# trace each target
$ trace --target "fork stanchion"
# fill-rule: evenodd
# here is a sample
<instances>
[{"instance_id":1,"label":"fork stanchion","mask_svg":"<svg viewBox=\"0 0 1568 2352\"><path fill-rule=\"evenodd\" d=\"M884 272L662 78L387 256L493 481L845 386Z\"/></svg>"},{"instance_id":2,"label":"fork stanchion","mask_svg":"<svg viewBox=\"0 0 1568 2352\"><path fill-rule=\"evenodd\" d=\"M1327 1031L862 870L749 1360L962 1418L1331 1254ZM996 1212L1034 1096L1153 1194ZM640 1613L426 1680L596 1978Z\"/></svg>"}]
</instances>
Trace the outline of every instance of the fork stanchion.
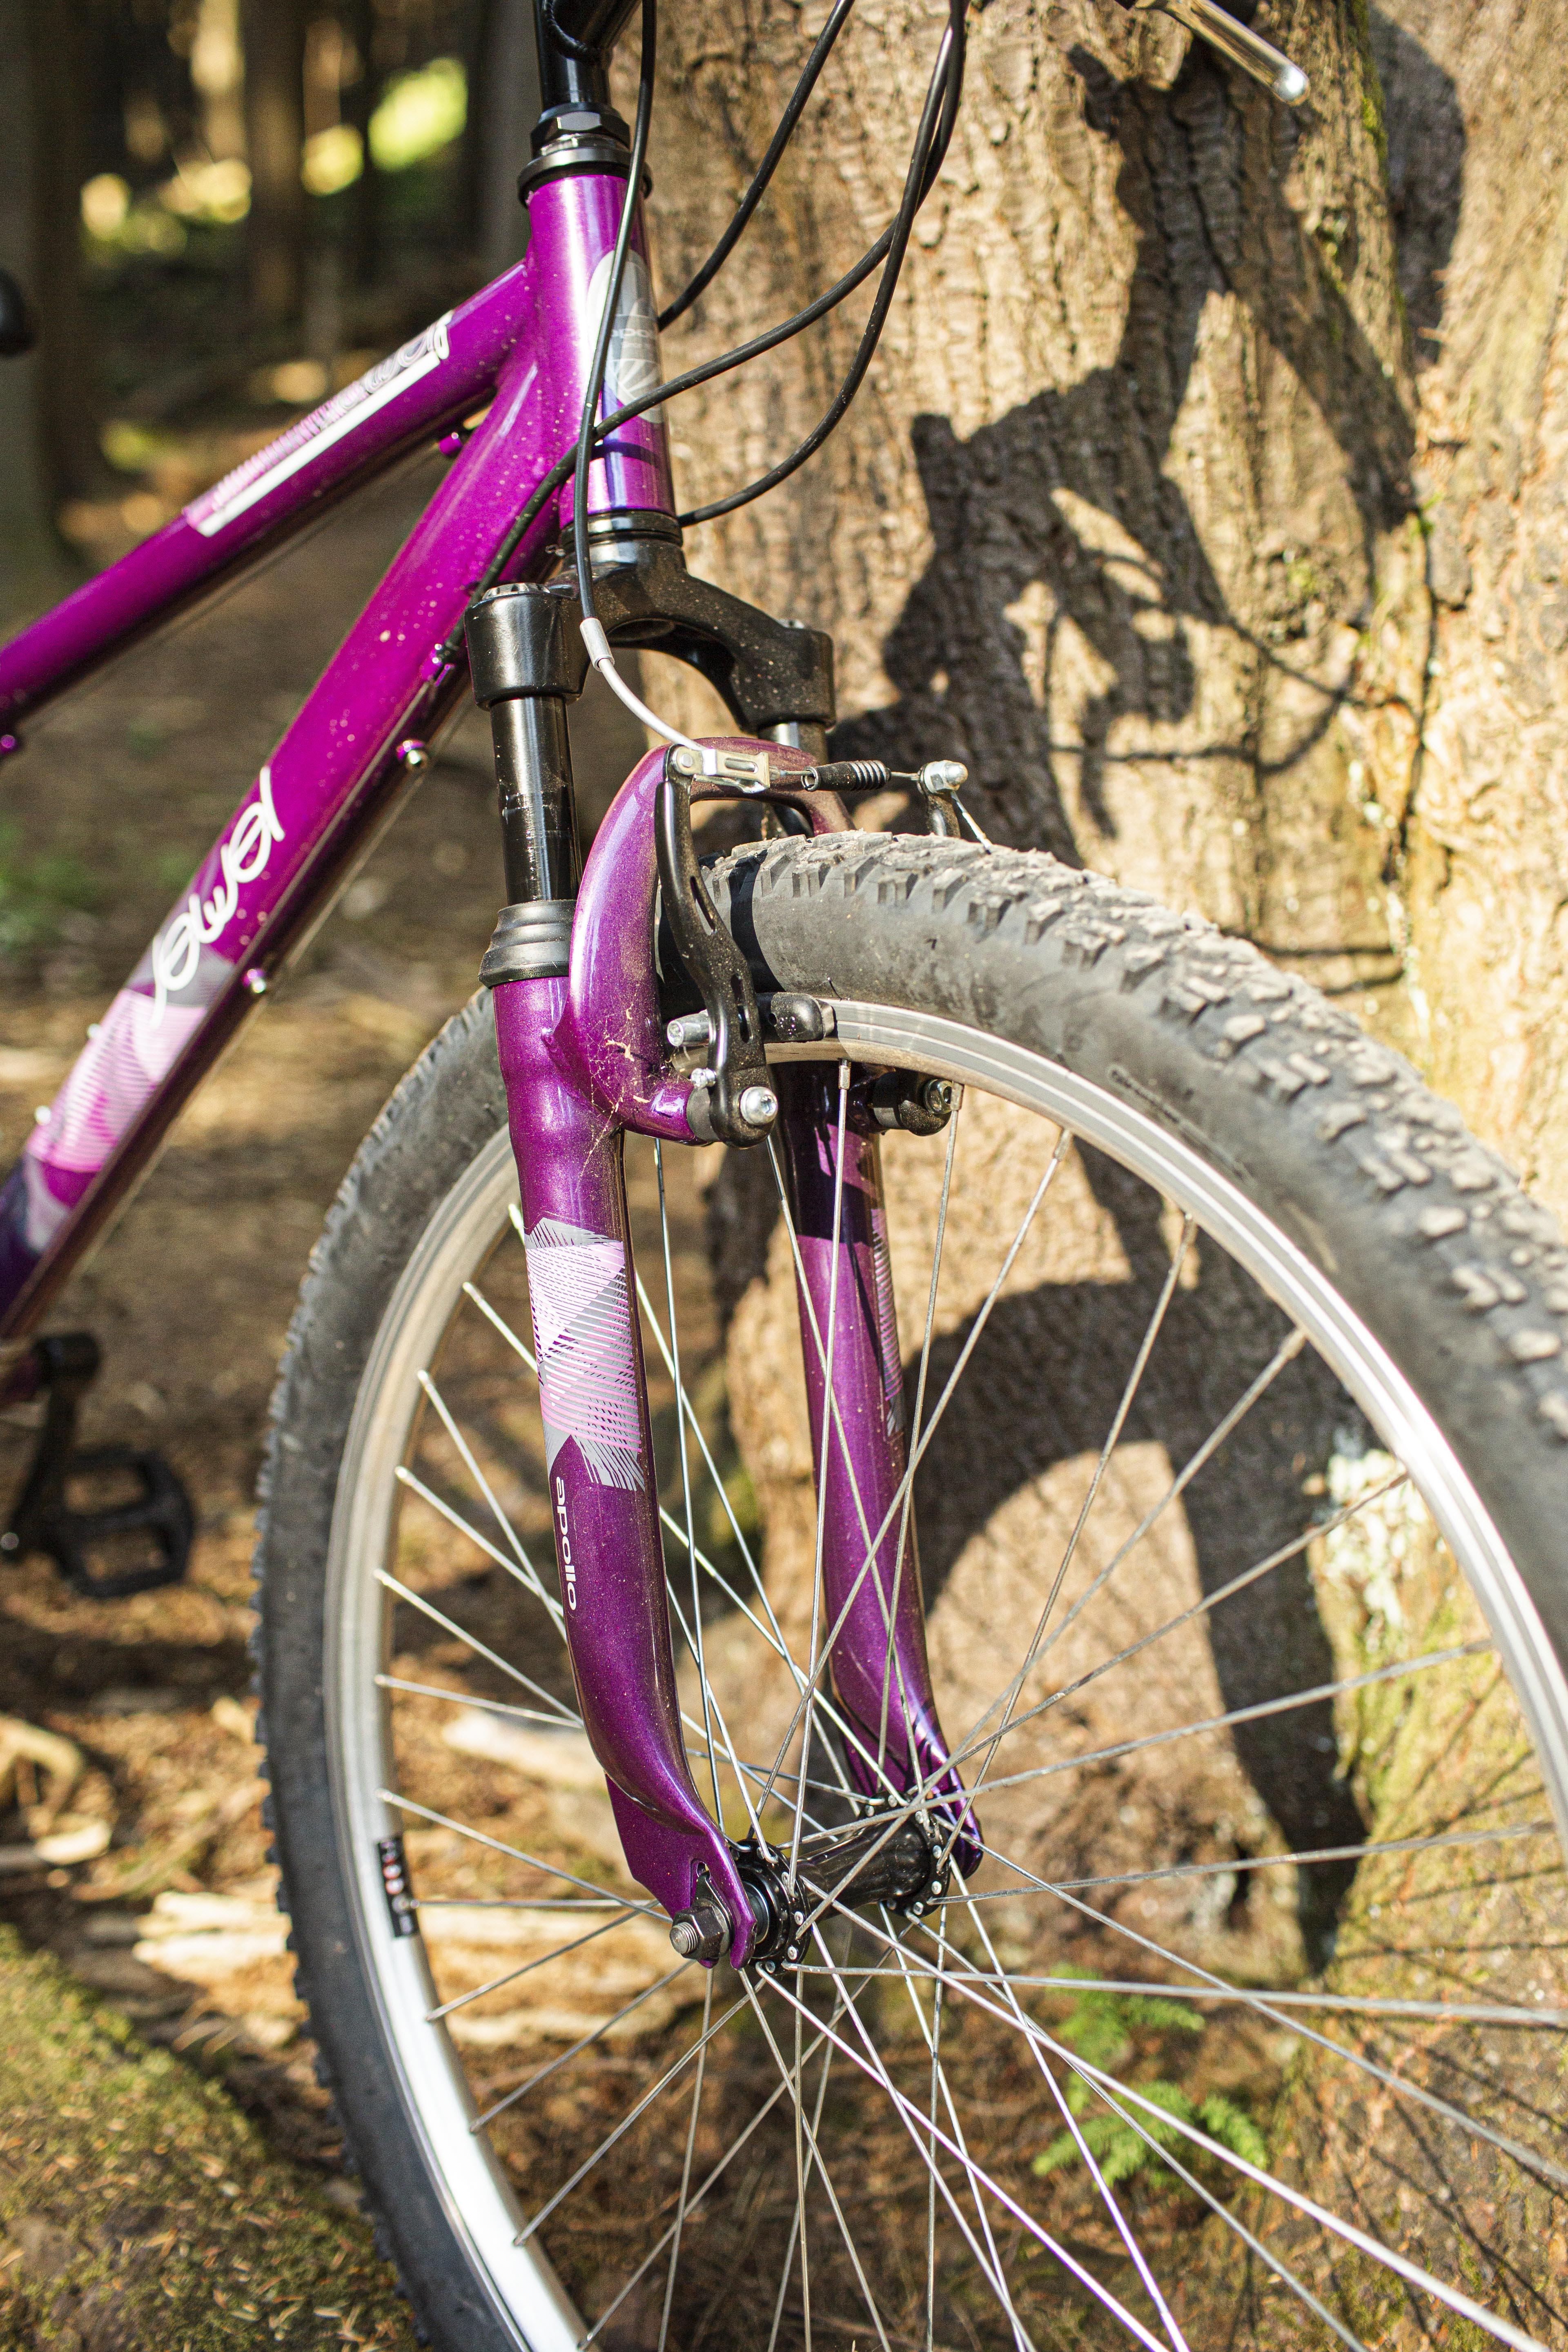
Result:
<instances>
[{"instance_id":1,"label":"fork stanchion","mask_svg":"<svg viewBox=\"0 0 1568 2352\"><path fill-rule=\"evenodd\" d=\"M510 583L487 592L469 610L466 628L475 698L491 720L507 900L479 971L484 984L565 975L580 862L565 705L581 692L581 662L567 641L577 610L569 591L527 583Z\"/></svg>"}]
</instances>

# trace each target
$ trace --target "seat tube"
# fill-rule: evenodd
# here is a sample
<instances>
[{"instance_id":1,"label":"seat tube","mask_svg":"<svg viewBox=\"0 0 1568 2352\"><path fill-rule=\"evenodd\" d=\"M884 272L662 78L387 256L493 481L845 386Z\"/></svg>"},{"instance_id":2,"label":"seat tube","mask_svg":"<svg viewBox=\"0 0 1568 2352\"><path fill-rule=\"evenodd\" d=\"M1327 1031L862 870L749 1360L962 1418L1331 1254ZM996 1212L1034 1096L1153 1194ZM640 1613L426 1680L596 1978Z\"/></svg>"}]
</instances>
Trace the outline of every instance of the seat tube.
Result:
<instances>
[{"instance_id":1,"label":"seat tube","mask_svg":"<svg viewBox=\"0 0 1568 2352\"><path fill-rule=\"evenodd\" d=\"M876 1798L932 1783L932 1804L955 1822L963 1793L941 1727L930 1675L912 1500L902 1494L908 1454L903 1381L878 1137L867 1116L863 1087L848 1088L840 1140L840 1073L831 1065L804 1063L776 1067L786 1185L798 1244L797 1276L807 1403L822 1530L824 1633L834 1631L831 1670L836 1698L853 1736L845 1742L846 1764L865 1796ZM978 1856L967 1836L954 1848L962 1866L970 1868ZM830 1358L832 1412L826 1411Z\"/></svg>"}]
</instances>

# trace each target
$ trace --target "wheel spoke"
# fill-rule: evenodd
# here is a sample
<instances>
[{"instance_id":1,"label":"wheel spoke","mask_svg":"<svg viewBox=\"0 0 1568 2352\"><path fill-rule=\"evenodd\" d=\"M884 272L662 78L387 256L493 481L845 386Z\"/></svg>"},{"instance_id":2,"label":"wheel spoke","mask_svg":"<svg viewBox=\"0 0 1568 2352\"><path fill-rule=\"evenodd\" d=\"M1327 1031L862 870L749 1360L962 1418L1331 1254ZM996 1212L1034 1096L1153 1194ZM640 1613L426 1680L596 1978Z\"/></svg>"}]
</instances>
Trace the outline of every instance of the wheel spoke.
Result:
<instances>
[{"instance_id":1,"label":"wheel spoke","mask_svg":"<svg viewBox=\"0 0 1568 2352\"><path fill-rule=\"evenodd\" d=\"M1089 2173L1169 2338L1174 2352L1191 2352L1121 2209L1090 2148L1067 2095L1045 2062L1038 2046L1029 2040L1028 2046L1037 2070L1048 2085L1061 2116ZM972 1911L972 1920L1005 1989L1008 2007L1016 2020L1022 2022L1024 2014L1010 1979L1002 1970L982 1915Z\"/></svg>"},{"instance_id":2,"label":"wheel spoke","mask_svg":"<svg viewBox=\"0 0 1568 2352\"><path fill-rule=\"evenodd\" d=\"M957 1088L952 1102L914 1400L909 1419L907 1446L912 1450L918 1444L921 1427L958 1137L963 1100L963 1088ZM912 1482L905 1481L896 1544L892 1599L888 1614L887 1642L882 1680L882 1704L878 1750L879 1762L885 1762L891 1681L896 1654L895 1635L900 1586L906 1555L913 1498Z\"/></svg>"},{"instance_id":3,"label":"wheel spoke","mask_svg":"<svg viewBox=\"0 0 1568 2352\"><path fill-rule=\"evenodd\" d=\"M1007 2212L1016 2225L1047 2252L1151 2352L1168 2352L1121 2300L972 2158L965 2158L952 2138L910 2101L891 2081L853 2006L848 2011L866 2046L863 2053L837 2035L830 2037L857 2067L878 2084L897 2111L923 2161L928 2154L925 2143L934 2138L960 2166L973 2189L979 2187ZM933 2164L931 2169L942 2194L984 2268L987 2267L946 2183ZM773 1979L775 1989L784 2000L802 2007L781 1979ZM993 2274L991 2282L1005 2303L1005 2283Z\"/></svg>"},{"instance_id":4,"label":"wheel spoke","mask_svg":"<svg viewBox=\"0 0 1568 2352\"><path fill-rule=\"evenodd\" d=\"M1019 2352L1028 2340L1006 2287L1005 2270L984 2202L975 2185L967 2142L947 2075L936 2053L934 2040L931 2038L907 1971L900 1969L921 2035L930 2042L933 2064L933 2101L929 2122L935 2126L934 2092L939 2090L966 2179L970 2181L971 2194L978 2222L989 2252L1000 2296ZM902 1959L901 1948L889 1932L890 1948ZM933 2185L928 2177L928 2205ZM933 2004L940 1990L933 1990ZM931 2153L934 2170L934 2139Z\"/></svg>"},{"instance_id":5,"label":"wheel spoke","mask_svg":"<svg viewBox=\"0 0 1568 2352\"><path fill-rule=\"evenodd\" d=\"M375 1792L384 1802L546 1874L585 1890L589 1895L619 1904L624 1900L592 1882L522 1849L383 1787ZM658 1916L657 1906L634 1905L626 1906Z\"/></svg>"},{"instance_id":6,"label":"wheel spoke","mask_svg":"<svg viewBox=\"0 0 1568 2352\"><path fill-rule=\"evenodd\" d=\"M1405 1678L1466 1658L1492 1653L1495 1644L1486 1637L1291 1694L1229 1710L1216 1716L1073 1755L996 1779L989 1783L992 1792L1100 1764L1173 1741L1280 1715L1372 1686Z\"/></svg>"},{"instance_id":7,"label":"wheel spoke","mask_svg":"<svg viewBox=\"0 0 1568 2352\"><path fill-rule=\"evenodd\" d=\"M713 1704L706 1666L695 1538L693 1497L689 1467L686 1419L682 1405L684 1388L680 1368L679 1328L670 1243L662 1140L656 1140L654 1150L662 1251L670 1336L671 1370L677 1396L677 1429L681 1486L691 1582L691 1623L682 1628L696 1660L716 1820L723 1820L718 1763L714 1753L712 1722ZM736 1776L743 1796L746 1792L744 1780L736 1764Z\"/></svg>"},{"instance_id":8,"label":"wheel spoke","mask_svg":"<svg viewBox=\"0 0 1568 2352\"><path fill-rule=\"evenodd\" d=\"M1140 1544L1278 1377L1305 1346L1305 1335L1299 1328L1292 1331L1269 1361L1171 1482L1131 1534L1096 1575L1042 1645L1035 1663L1052 1650L1126 1558ZM993 1746L1001 1734L986 1735L983 1727L1001 1702L994 1700L961 1742L951 1759L955 1765L975 1752L990 1736ZM1048 1701L1014 1718L1007 1728L1015 1728L1052 1703Z\"/></svg>"},{"instance_id":9,"label":"wheel spoke","mask_svg":"<svg viewBox=\"0 0 1568 2352\"><path fill-rule=\"evenodd\" d=\"M927 2242L926 2352L933 2352L936 2267L936 2190L934 2174L936 2161L934 2131L941 2072L941 2054L944 1987L940 1971L932 1990L932 2012L930 2042L931 2058L930 2119L931 2127L931 2172L927 2183ZM939 1960L946 1954L946 1916L938 1917Z\"/></svg>"},{"instance_id":10,"label":"wheel spoke","mask_svg":"<svg viewBox=\"0 0 1568 2352\"><path fill-rule=\"evenodd\" d=\"M1561 2030L1568 2025L1568 2010L1553 2008L1530 2009L1502 2005L1468 2005L1454 2001L1426 2001L1270 1990L1267 1997L1271 2005L1342 2012L1349 2015L1449 2023ZM1096 1976L1031 1974L1008 1969L1004 1979L988 1970L948 1966L940 1972L942 1982L1046 1990L1068 1994L1157 1995L1163 1999L1250 2006L1252 1997L1232 1986L1185 1985L1155 1979L1121 1979ZM794 1973L833 1977L834 1969L802 1962ZM895 1980L904 1974L900 1968L873 1967L866 1974Z\"/></svg>"},{"instance_id":11,"label":"wheel spoke","mask_svg":"<svg viewBox=\"0 0 1568 2352\"><path fill-rule=\"evenodd\" d=\"M747 1988L753 2014L782 2076L791 2083L797 2133L809 2149L811 2162L821 2179L857 2279L864 2303L884 2352L891 2352L878 2305L867 2280L858 2252L810 2123L805 2118L805 2104L802 2093L800 2042L803 2016L809 2014L801 2004L795 2013L796 2055L793 2075L786 2066L763 2006L748 1977ZM806 2240L804 2220L805 2182L803 2178L798 2208L801 2215L800 2243L804 2259Z\"/></svg>"},{"instance_id":12,"label":"wheel spoke","mask_svg":"<svg viewBox=\"0 0 1568 2352\"><path fill-rule=\"evenodd\" d=\"M867 1533L864 1559L857 1573L786 1733L781 1754L786 1752L808 1698L832 1655L834 1645L867 1577L872 1572L878 1549L901 1507L906 1488L911 1490L915 1474L942 1419L1041 1204L1063 1160L1070 1138L1064 1129L984 1302L975 1316L941 1396L917 1443L910 1449L906 1469L874 1537ZM769 1147L802 1295L806 1296L798 1244L776 1156L770 1138ZM848 1445L839 1426L839 1439L847 1468L850 1461ZM867 1527L857 1487L853 1488L864 1533ZM902 1801L906 1792L893 1788L883 1773L884 1785ZM821 1360L821 1341L813 1319L813 1334ZM930 1796L929 1789L919 1791L921 1801ZM851 1466L847 1472L854 1487Z\"/></svg>"},{"instance_id":13,"label":"wheel spoke","mask_svg":"<svg viewBox=\"0 0 1568 2352\"><path fill-rule=\"evenodd\" d=\"M1331 1535L1371 1505L1408 1482L1408 1474L1401 1470L1326 1520L1310 1525L1301 1534L1132 1641L1021 1714L1010 1713L995 1734L987 1734L984 1765L973 1786L977 1792L1003 1737L1059 1706L1167 1635L1209 1613L1308 1549L1314 1540ZM1011 1690L1015 1698L1036 1655L1032 1650L1025 1670L1014 1678ZM1005 1784L990 1781L992 1789Z\"/></svg>"},{"instance_id":14,"label":"wheel spoke","mask_svg":"<svg viewBox=\"0 0 1568 2352\"><path fill-rule=\"evenodd\" d=\"M377 1579L384 1587L535 1696L554 1710L554 1720L564 1728L582 1731L582 1718L521 1671L436 1607L424 1596L417 1593L384 1570L377 1570Z\"/></svg>"},{"instance_id":15,"label":"wheel spoke","mask_svg":"<svg viewBox=\"0 0 1568 2352\"><path fill-rule=\"evenodd\" d=\"M404 1465L395 1473L399 1484L430 1507L454 1528L468 1539L496 1565L513 1577L547 1608L561 1631L563 1622L559 1603L538 1581L531 1569L527 1574L478 1530L466 1517Z\"/></svg>"},{"instance_id":16,"label":"wheel spoke","mask_svg":"<svg viewBox=\"0 0 1568 2352\"><path fill-rule=\"evenodd\" d=\"M468 1442L462 1434L429 1372L422 1370L418 1375L419 1384L437 1412L450 1439L489 1507L508 1543L511 1546L527 1588L548 1603L550 1598L514 1528L511 1520L501 1507Z\"/></svg>"},{"instance_id":17,"label":"wheel spoke","mask_svg":"<svg viewBox=\"0 0 1568 2352\"><path fill-rule=\"evenodd\" d=\"M1257 2187L1278 2197L1367 2255L1521 2352L1548 2352L1537 2340L1471 2302L1467 2296L1274 2175L1257 2167L1199 2128L1144 2096L1137 2088L1098 2068L1031 2020L1021 2022L977 1991L975 1980L948 1972L943 1979L960 1996L1000 2021L1011 2023L1091 2085L1120 2113L1126 2101L1162 2127L1174 2128L1203 2153L1217 2159ZM1492 2134L1449 2109L1449 2119L1507 2147ZM1391 2087L1409 2092L1415 2087L1371 2066ZM1542 2161L1526 2151L1512 2149L1531 2170L1543 2170ZM1357 2058L1341 2044L1326 2042L1323 2045L1341 2057ZM1269 2013L1268 2003L1254 2003L1248 1995L1233 1991L1232 1996ZM1415 2092L1425 2104L1443 2107L1427 2095Z\"/></svg>"},{"instance_id":18,"label":"wheel spoke","mask_svg":"<svg viewBox=\"0 0 1568 2352\"><path fill-rule=\"evenodd\" d=\"M631 1998L612 2015L601 2021L597 2025L475 2119L469 2129L477 2134L497 2117L585 2051L594 2046L626 2017L667 1988L693 1963L683 1961ZM517 2241L521 2243L537 2225L537 2221Z\"/></svg>"},{"instance_id":19,"label":"wheel spoke","mask_svg":"<svg viewBox=\"0 0 1568 2352\"><path fill-rule=\"evenodd\" d=\"M1038 1655L1054 1609L1128 1416L1141 1387L1143 1374L1163 1324L1191 1244L1195 1223L1190 1213L1184 1217L1180 1241L1145 1329L1113 1418L1101 1446L1089 1484L1052 1581L1022 1664L1005 1693L1002 1724L983 1759L972 1794L984 1782L998 1743L1010 1726L1016 1700Z\"/></svg>"},{"instance_id":20,"label":"wheel spoke","mask_svg":"<svg viewBox=\"0 0 1568 2352\"><path fill-rule=\"evenodd\" d=\"M711 1979L705 2006L705 2022L696 2041L671 2063L645 2095L518 2234L514 2242L521 2246L528 2242L595 2166L616 2146L646 2111L666 2092L695 2057L700 2059L710 2042L745 2006L743 1999L731 2003L717 2021L708 2021ZM584 2039L497 2104L471 2127L478 2130L603 2035L607 2024ZM637 1998L641 2001L661 1988L656 1985ZM677 1969L661 1981L667 1983L682 1971Z\"/></svg>"},{"instance_id":21,"label":"wheel spoke","mask_svg":"<svg viewBox=\"0 0 1568 2352\"><path fill-rule=\"evenodd\" d=\"M1425 2108L1468 2137L1483 2140L1541 2177L1568 2190L1568 2168L1453 2106L1419 2084L1387 2069L1362 2051L1353 2049L1304 2022L1292 2019L1269 1996L1228 1984L1196 1962L1179 1956L1112 1916L1100 1912L1054 1885L1048 1890L1098 1926L1123 1937L1166 1961L1185 1969L1205 1980L1208 1988L1290 2032ZM1058 2046L1041 2027L1031 2023L1018 2030L1043 2036L1047 2047ZM1021 1864L1008 1865L1022 1872Z\"/></svg>"},{"instance_id":22,"label":"wheel spoke","mask_svg":"<svg viewBox=\"0 0 1568 2352\"><path fill-rule=\"evenodd\" d=\"M555 1946L473 1990L425 2012L426 2023L437 2023L461 2009L548 1964L578 1950L621 1926L626 1916L629 1916L630 1906L625 1906L620 1916L611 1917L564 1946Z\"/></svg>"},{"instance_id":23,"label":"wheel spoke","mask_svg":"<svg viewBox=\"0 0 1568 2352\"><path fill-rule=\"evenodd\" d=\"M705 1987L702 2028L683 2156L680 2187L660 2323L658 2352L666 2352L671 2311L684 2231L698 2122L704 2084L708 2042L710 2037L713 1979L710 1971Z\"/></svg>"},{"instance_id":24,"label":"wheel spoke","mask_svg":"<svg viewBox=\"0 0 1568 2352\"><path fill-rule=\"evenodd\" d=\"M702 2202L766 2118L791 2088L790 2081L781 2081L766 2097L722 2156L719 2158L687 2204L688 2218ZM578 2352L586 2352L636 2286L652 2267L674 2235L675 2224L671 2223L584 2338ZM826 2034L823 2029L805 2053L803 2065L823 2046ZM737 2002L737 2010L745 2004Z\"/></svg>"},{"instance_id":25,"label":"wheel spoke","mask_svg":"<svg viewBox=\"0 0 1568 2352\"><path fill-rule=\"evenodd\" d=\"M1510 1842L1527 1837L1557 1836L1554 1823L1542 1822L1313 1849L1290 1851L1275 1854L1238 1855L1230 1860L1198 1864L1173 1864L1148 1870L1101 1874L1089 1877L1062 1880L1052 1884L1076 1891L1108 1885L1123 1886L1177 1879L1231 1875L1283 1867L1344 1860L1361 1861L1404 1853L1427 1853L1447 1848ZM980 1893L964 1898L950 1897L937 1900L977 1902L1001 1899L999 1893ZM1563 1866L1560 1858L1548 1871L1560 1873Z\"/></svg>"},{"instance_id":26,"label":"wheel spoke","mask_svg":"<svg viewBox=\"0 0 1568 2352\"><path fill-rule=\"evenodd\" d=\"M807 1675L805 1689L801 1754L801 1780L798 1786L790 1850L789 1877L792 1885L797 1874L803 1828L804 1780L811 1752L816 1685L821 1669L819 1647L826 1549L826 1510L835 1402L834 1374L841 1250L840 1246L850 1065L843 1060L838 1064L838 1098L831 1228L831 1245L827 1334L824 1357L824 1400L818 1450L819 1465ZM854 1473L847 1446L844 1447L845 1475L853 1482ZM803 2226L801 2243L803 2285L805 2278L806 2242ZM809 2294L805 2295L807 2347L810 2344ZM801 2102L796 2095L797 2137Z\"/></svg>"},{"instance_id":27,"label":"wheel spoke","mask_svg":"<svg viewBox=\"0 0 1568 2352\"><path fill-rule=\"evenodd\" d=\"M499 1715L514 1720L542 1725L558 1733L566 1728L582 1729L580 1719L574 1719L568 1726L558 1712L547 1715L534 1709L437 1685L429 1685L382 1672L374 1676L375 1686L435 1699L480 1712Z\"/></svg>"},{"instance_id":28,"label":"wheel spoke","mask_svg":"<svg viewBox=\"0 0 1568 2352\"><path fill-rule=\"evenodd\" d=\"M1115 2105L1126 2100L1165 2127L1168 2124L1204 2153L1221 2161L1258 2188L1280 2199L1373 2260L1518 2352L1549 2352L1549 2347L1495 2313L1489 2313L1458 2289L1272 2174L1263 2171L1198 2127L1156 2105L1134 2087L1103 2073L1089 2062L1062 2048L1058 2054L1076 2071L1097 2084Z\"/></svg>"}]
</instances>

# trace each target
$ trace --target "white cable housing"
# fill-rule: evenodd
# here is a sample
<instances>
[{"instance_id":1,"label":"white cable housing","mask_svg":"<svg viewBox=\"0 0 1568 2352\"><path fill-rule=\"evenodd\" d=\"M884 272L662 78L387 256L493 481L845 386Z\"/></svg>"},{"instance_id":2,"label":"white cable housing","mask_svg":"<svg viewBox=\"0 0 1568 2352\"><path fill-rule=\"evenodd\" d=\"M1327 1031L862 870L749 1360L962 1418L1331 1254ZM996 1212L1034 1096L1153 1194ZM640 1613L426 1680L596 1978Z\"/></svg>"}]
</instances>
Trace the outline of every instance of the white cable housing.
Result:
<instances>
[{"instance_id":1,"label":"white cable housing","mask_svg":"<svg viewBox=\"0 0 1568 2352\"><path fill-rule=\"evenodd\" d=\"M688 735L661 719L639 698L620 676L604 627L596 618L584 618L580 625L583 640L591 661L615 694L636 718L665 740L696 751L706 760L710 755Z\"/></svg>"}]
</instances>

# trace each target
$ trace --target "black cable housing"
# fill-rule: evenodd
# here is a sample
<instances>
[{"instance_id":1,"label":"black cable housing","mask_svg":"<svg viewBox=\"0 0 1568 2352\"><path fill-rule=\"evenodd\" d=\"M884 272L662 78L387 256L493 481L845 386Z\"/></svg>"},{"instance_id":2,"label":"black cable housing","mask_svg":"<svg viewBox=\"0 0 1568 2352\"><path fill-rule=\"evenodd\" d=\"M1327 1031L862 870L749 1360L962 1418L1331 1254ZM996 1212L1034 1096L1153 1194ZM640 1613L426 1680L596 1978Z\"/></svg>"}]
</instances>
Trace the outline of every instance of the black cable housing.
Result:
<instances>
[{"instance_id":1,"label":"black cable housing","mask_svg":"<svg viewBox=\"0 0 1568 2352\"><path fill-rule=\"evenodd\" d=\"M732 217L710 255L682 291L659 316L658 323L662 331L675 322L701 295L734 248L770 184L829 55L855 4L855 0L837 0L783 112L766 152Z\"/></svg>"},{"instance_id":2,"label":"black cable housing","mask_svg":"<svg viewBox=\"0 0 1568 2352\"><path fill-rule=\"evenodd\" d=\"M857 352L837 394L820 421L789 456L745 488L678 517L683 527L700 523L735 510L768 492L805 465L833 432L851 404L868 369L890 310L916 215L935 177L938 143L944 153L962 89L966 0L950 0L950 20L938 53L914 141L900 205L889 231L889 247L881 278Z\"/></svg>"},{"instance_id":3,"label":"black cable housing","mask_svg":"<svg viewBox=\"0 0 1568 2352\"><path fill-rule=\"evenodd\" d=\"M616 430L637 416L775 349L829 313L852 294L889 255L908 205L909 178L900 212L843 278L791 317L722 354L700 363L613 412L592 428L590 441L602 445ZM943 92L940 118L919 173L915 212L929 194L947 152L962 95L964 60L964 0L950 0L950 18L937 62ZM551 499L577 469L580 445L575 441L543 476L499 543L472 593L479 595L502 580L516 551ZM439 649L444 659L456 662L463 657L463 639L459 630ZM812 436L808 457L841 419L843 409L837 399L826 429ZM773 477L719 506L723 512L761 494ZM865 371L858 351L855 366L855 389ZM806 459L797 452L784 465L789 472ZM923 131L930 111L930 90L921 123ZM910 164L921 152L921 139L918 132ZM638 117L643 113L643 81L639 81ZM628 194L639 184L635 176L628 181Z\"/></svg>"}]
</instances>

